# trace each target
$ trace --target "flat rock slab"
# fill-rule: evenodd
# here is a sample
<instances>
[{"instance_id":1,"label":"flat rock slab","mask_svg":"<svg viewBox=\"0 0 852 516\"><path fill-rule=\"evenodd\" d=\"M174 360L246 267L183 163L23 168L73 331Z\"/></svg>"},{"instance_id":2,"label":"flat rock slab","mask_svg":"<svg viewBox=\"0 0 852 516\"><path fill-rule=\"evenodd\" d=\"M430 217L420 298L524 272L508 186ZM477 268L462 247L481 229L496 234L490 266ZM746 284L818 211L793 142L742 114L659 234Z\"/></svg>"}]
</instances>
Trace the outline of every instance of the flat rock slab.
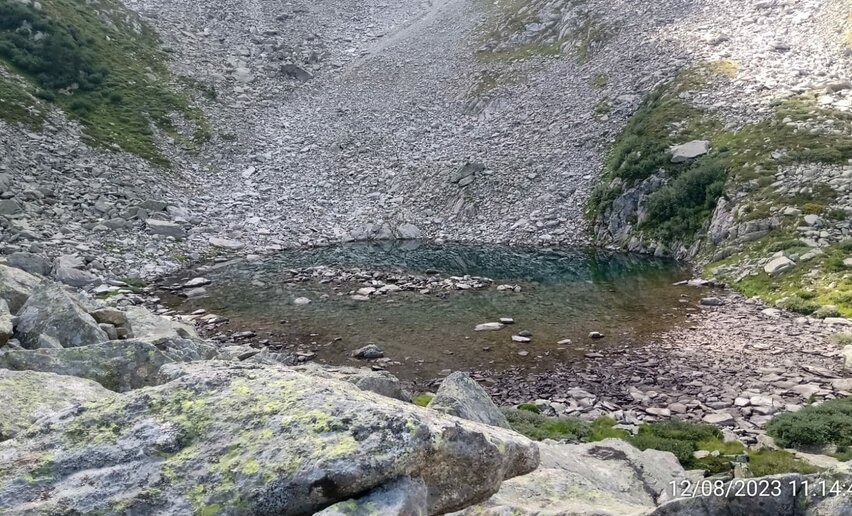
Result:
<instances>
[{"instance_id":1,"label":"flat rock slab","mask_svg":"<svg viewBox=\"0 0 852 516\"><path fill-rule=\"evenodd\" d=\"M682 163L703 155L708 153L710 142L706 140L695 140L679 145L673 146L670 150L672 154L671 163Z\"/></svg>"},{"instance_id":2,"label":"flat rock slab","mask_svg":"<svg viewBox=\"0 0 852 516\"><path fill-rule=\"evenodd\" d=\"M422 480L428 492L428 514L454 511L486 499L497 491L502 480L530 472L539 465L537 444L513 432L462 420L354 388L349 383L303 375L283 367L213 362L166 366L160 373L165 383L83 406L76 414L60 414L41 432L0 444L0 513L111 512L116 506L129 513L195 514L310 514L338 501L344 501L406 477Z\"/></svg>"}]
</instances>

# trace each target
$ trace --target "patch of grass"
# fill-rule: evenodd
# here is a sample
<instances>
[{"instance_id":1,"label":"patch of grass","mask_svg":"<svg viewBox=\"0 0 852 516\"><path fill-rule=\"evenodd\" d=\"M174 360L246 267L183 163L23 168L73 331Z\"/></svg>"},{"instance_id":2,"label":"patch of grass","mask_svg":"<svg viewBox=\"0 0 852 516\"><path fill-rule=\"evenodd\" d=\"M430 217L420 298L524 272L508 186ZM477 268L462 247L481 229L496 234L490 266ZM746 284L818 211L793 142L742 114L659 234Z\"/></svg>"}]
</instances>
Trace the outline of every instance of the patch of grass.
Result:
<instances>
[{"instance_id":1,"label":"patch of grass","mask_svg":"<svg viewBox=\"0 0 852 516\"><path fill-rule=\"evenodd\" d=\"M538 406L533 403L523 403L517 406L518 411L519 410L523 410L535 413L537 414L541 413L541 411Z\"/></svg>"},{"instance_id":2,"label":"patch of grass","mask_svg":"<svg viewBox=\"0 0 852 516\"><path fill-rule=\"evenodd\" d=\"M14 78L4 66L0 65L0 118L11 124L21 124L36 131L42 127L45 117L44 108L41 101L36 97L37 91L33 86L25 81Z\"/></svg>"},{"instance_id":3,"label":"patch of grass","mask_svg":"<svg viewBox=\"0 0 852 516\"><path fill-rule=\"evenodd\" d=\"M599 441L610 438L627 439L631 434L625 430L614 428L617 423L613 418L603 416L596 419L590 424L586 438L587 441L592 442Z\"/></svg>"},{"instance_id":4,"label":"patch of grass","mask_svg":"<svg viewBox=\"0 0 852 516\"><path fill-rule=\"evenodd\" d=\"M744 445L738 441L725 441L717 437L711 437L700 440L696 444L697 450L704 450L712 452L717 451L723 455L735 455L745 453L746 449Z\"/></svg>"},{"instance_id":5,"label":"patch of grass","mask_svg":"<svg viewBox=\"0 0 852 516\"><path fill-rule=\"evenodd\" d=\"M549 417L525 410L511 409L502 409L513 430L532 439L539 440L548 439L578 442L588 434L587 424L578 418Z\"/></svg>"},{"instance_id":6,"label":"patch of grass","mask_svg":"<svg viewBox=\"0 0 852 516\"><path fill-rule=\"evenodd\" d=\"M124 277L119 280L123 282L133 289L142 289L146 286L145 281L138 277L128 276L129 277Z\"/></svg>"},{"instance_id":7,"label":"patch of grass","mask_svg":"<svg viewBox=\"0 0 852 516\"><path fill-rule=\"evenodd\" d=\"M718 461L715 457L709 458L702 463L694 457L694 452L700 449L699 443L711 444L722 438L721 431L714 426L673 419L669 421L642 424L636 436L626 439L639 449L652 449L672 452L686 469L703 468L717 470L721 468L729 468L728 461Z\"/></svg>"},{"instance_id":8,"label":"patch of grass","mask_svg":"<svg viewBox=\"0 0 852 516\"><path fill-rule=\"evenodd\" d=\"M412 401L416 405L422 407L426 407L430 403L434 396L433 394L429 393L421 393L414 396Z\"/></svg>"},{"instance_id":9,"label":"patch of grass","mask_svg":"<svg viewBox=\"0 0 852 516\"><path fill-rule=\"evenodd\" d=\"M598 73L593 77L592 82L592 87L599 90L605 88L608 84L609 79L607 74L602 73Z\"/></svg>"},{"instance_id":10,"label":"patch of grass","mask_svg":"<svg viewBox=\"0 0 852 516\"><path fill-rule=\"evenodd\" d=\"M803 474L818 473L820 469L796 458L792 453L783 450L779 450L761 449L763 450L749 452L749 470L756 476L763 476L795 472Z\"/></svg>"},{"instance_id":11,"label":"patch of grass","mask_svg":"<svg viewBox=\"0 0 852 516\"><path fill-rule=\"evenodd\" d=\"M191 149L209 138L209 130L200 111L191 105L190 96L172 79L155 33L138 17L114 0L94 0L84 3L77 0L42 0L40 9L17 2L0 2L0 63L44 90L41 97L58 106L83 125L85 139L92 144L133 153L161 165L168 164L157 145L158 134Z\"/></svg>"},{"instance_id":12,"label":"patch of grass","mask_svg":"<svg viewBox=\"0 0 852 516\"><path fill-rule=\"evenodd\" d=\"M841 346L852 345L852 333L843 332L839 332L831 335L831 342L837 346Z\"/></svg>"},{"instance_id":13,"label":"patch of grass","mask_svg":"<svg viewBox=\"0 0 852 516\"><path fill-rule=\"evenodd\" d=\"M800 447L829 445L846 446L852 446L852 398L839 398L816 405L809 405L796 412L785 412L774 417L767 426L767 433L774 438L781 447Z\"/></svg>"}]
</instances>

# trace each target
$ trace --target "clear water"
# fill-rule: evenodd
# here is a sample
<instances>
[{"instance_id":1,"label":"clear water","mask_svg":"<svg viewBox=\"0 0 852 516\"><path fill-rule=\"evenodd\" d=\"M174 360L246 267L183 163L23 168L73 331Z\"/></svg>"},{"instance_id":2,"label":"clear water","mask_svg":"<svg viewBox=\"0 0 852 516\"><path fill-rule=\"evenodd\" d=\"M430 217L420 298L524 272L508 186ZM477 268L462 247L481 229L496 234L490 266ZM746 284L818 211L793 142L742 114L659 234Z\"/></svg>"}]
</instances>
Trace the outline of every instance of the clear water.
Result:
<instances>
[{"instance_id":1,"label":"clear water","mask_svg":"<svg viewBox=\"0 0 852 516\"><path fill-rule=\"evenodd\" d=\"M200 308L229 318L228 331L252 330L288 351L316 352L318 361L338 365L363 363L348 356L351 351L371 342L380 344L390 362L383 365L402 378L425 381L453 369L497 371L518 367L540 372L559 364L582 359L586 353L610 346L643 345L656 334L682 322L692 305L683 298L689 291L672 283L689 277L689 272L674 263L641 256L582 249L538 249L460 244L440 245L410 242L360 243L282 253L259 262L238 261L227 265L194 269L170 280L178 281L200 275L212 280L207 297L187 300L163 293L167 304L186 312ZM365 301L352 300L348 293L364 285L357 283L292 282L291 269L323 265L379 271L435 272L453 276L472 275L493 278L494 284L482 290L436 291L427 295L416 292L399 292ZM476 324L496 321L503 316L516 320L500 331L474 332ZM524 329L534 334L530 343L514 343L511 337ZM499 284L521 285L521 292L497 291ZM301 296L313 300L309 305L297 306L292 301ZM595 340L588 338L591 331L602 332L606 338ZM570 338L571 344L556 344Z\"/></svg>"}]
</instances>

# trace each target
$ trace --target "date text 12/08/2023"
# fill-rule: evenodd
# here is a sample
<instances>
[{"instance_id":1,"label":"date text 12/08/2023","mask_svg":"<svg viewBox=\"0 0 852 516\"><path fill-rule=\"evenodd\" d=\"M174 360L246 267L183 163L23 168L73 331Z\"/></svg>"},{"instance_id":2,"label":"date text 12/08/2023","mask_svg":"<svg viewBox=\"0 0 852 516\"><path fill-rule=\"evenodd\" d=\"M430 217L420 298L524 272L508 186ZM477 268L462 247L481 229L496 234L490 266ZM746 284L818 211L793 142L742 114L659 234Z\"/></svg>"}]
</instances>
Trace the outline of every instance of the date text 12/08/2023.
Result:
<instances>
[{"instance_id":1,"label":"date text 12/08/2023","mask_svg":"<svg viewBox=\"0 0 852 516\"><path fill-rule=\"evenodd\" d=\"M675 498L704 497L716 496L721 497L777 497L789 492L794 497L801 493L805 496L852 496L852 484L828 479L810 480L802 478L794 479L735 479L731 481L715 480L703 480L699 481L683 480L674 480L669 483L669 492Z\"/></svg>"}]
</instances>

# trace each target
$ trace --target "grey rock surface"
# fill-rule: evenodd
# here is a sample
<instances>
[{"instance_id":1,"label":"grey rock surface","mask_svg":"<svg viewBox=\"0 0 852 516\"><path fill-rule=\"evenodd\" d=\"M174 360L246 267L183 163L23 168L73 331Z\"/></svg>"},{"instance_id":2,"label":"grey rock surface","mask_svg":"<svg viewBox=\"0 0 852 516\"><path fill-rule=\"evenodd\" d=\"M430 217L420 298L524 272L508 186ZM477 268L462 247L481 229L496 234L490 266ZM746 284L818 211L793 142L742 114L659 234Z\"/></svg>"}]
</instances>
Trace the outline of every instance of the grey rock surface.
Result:
<instances>
[{"instance_id":1,"label":"grey rock surface","mask_svg":"<svg viewBox=\"0 0 852 516\"><path fill-rule=\"evenodd\" d=\"M456 419L352 387L347 383L311 377L281 367L211 362L168 367L174 380L159 386L137 390L105 401L88 404L74 413L58 414L43 431L0 444L0 457L7 466L0 471L0 509L14 513L65 511L90 512L121 506L124 510L175 514L191 512L241 512L290 515L310 513L392 482L404 476L421 479L428 490L428 514L451 511L485 499L498 490L501 481L534 470L539 461L537 445L513 432Z\"/></svg>"},{"instance_id":2,"label":"grey rock surface","mask_svg":"<svg viewBox=\"0 0 852 516\"><path fill-rule=\"evenodd\" d=\"M428 405L428 408L454 416L498 427L511 428L502 412L498 409L486 392L466 373L457 371L452 373L444 379L437 392Z\"/></svg>"},{"instance_id":3,"label":"grey rock surface","mask_svg":"<svg viewBox=\"0 0 852 516\"><path fill-rule=\"evenodd\" d=\"M25 348L37 349L40 335L46 335L59 341L63 347L78 347L108 341L107 335L98 326L97 322L85 311L76 298L56 283L44 282L36 288L19 312L15 335Z\"/></svg>"}]
</instances>

